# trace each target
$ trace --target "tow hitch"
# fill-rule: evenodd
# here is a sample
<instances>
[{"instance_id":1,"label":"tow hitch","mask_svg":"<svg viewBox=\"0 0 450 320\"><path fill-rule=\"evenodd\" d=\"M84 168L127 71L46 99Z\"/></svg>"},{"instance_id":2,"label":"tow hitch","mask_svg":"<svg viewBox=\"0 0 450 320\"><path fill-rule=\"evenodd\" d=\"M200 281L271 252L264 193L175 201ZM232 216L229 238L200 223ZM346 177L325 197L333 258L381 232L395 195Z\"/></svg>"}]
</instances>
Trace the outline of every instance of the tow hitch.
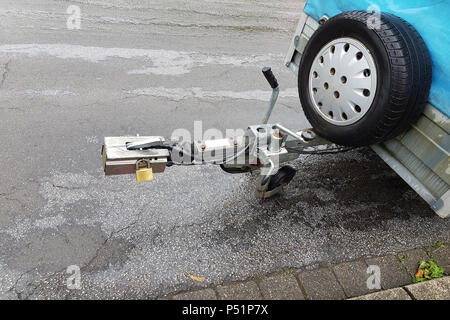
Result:
<instances>
[{"instance_id":1,"label":"tow hitch","mask_svg":"<svg viewBox=\"0 0 450 320\"><path fill-rule=\"evenodd\" d=\"M292 166L282 164L296 159L302 154L313 154L345 151L347 148L336 145L319 136L311 129L292 131L278 123L267 124L278 97L279 89L278 83L270 68L266 67L261 70L272 88L272 94L262 124L250 125L242 137L196 141L168 140L160 136L140 136L106 137L102 149L103 166L106 175L135 174L139 182L153 179L153 173L163 173L167 167L178 165L220 165L223 170L232 174L243 173L257 170L261 173L257 181L256 190L256 196L260 198L268 198L278 193L284 185L289 183L295 175L295 170Z\"/></svg>"}]
</instances>

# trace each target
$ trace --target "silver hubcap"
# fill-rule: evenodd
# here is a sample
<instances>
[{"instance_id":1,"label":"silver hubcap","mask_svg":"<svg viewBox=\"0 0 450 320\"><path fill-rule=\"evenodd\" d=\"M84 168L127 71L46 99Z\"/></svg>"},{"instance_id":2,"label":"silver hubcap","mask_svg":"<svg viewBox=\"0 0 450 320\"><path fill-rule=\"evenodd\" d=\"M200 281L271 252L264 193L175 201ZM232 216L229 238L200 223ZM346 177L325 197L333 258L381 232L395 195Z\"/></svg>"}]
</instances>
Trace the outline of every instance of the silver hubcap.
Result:
<instances>
[{"instance_id":1,"label":"silver hubcap","mask_svg":"<svg viewBox=\"0 0 450 320\"><path fill-rule=\"evenodd\" d=\"M352 124L361 119L369 110L375 97L377 84L377 72L373 58L368 49L360 42L354 39L348 38L341 38L333 41L324 46L315 58L312 65L309 76L309 91L315 108L322 117L329 122L339 126L344 126Z\"/></svg>"}]
</instances>

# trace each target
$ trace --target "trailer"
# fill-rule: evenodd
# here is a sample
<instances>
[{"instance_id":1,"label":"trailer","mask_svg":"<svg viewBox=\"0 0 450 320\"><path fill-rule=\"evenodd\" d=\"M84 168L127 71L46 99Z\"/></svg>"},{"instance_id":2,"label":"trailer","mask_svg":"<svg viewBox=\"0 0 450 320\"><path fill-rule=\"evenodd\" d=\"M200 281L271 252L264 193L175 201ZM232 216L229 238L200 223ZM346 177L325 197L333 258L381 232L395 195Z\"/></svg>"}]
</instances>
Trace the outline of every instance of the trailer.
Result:
<instances>
[{"instance_id":1,"label":"trailer","mask_svg":"<svg viewBox=\"0 0 450 320\"><path fill-rule=\"evenodd\" d=\"M256 197L268 198L280 192L294 177L295 169L286 163L294 160L303 154L317 154L341 152L360 146L369 146L430 205L439 216L445 218L450 215L450 104L442 104L442 87L450 88L450 83L435 74L448 67L434 53L441 45L427 39L428 32L417 32L417 11L403 10L416 5L410 1L403 1L405 6L402 10L392 6L390 1L370 1L337 1L325 4L317 0L309 0L303 10L285 60L285 65L297 75L299 92L302 107L313 128L292 130L278 123L268 123L278 97L279 85L271 69L265 66L262 71L273 92L260 124L250 125L244 136L222 139L197 141L169 140L159 136L106 137L102 150L103 166L106 175L135 174L138 182L153 180L153 173L162 173L168 167L176 165L218 165L231 175L258 170L260 174L256 184ZM433 5L425 7L427 11L438 9ZM450 13L450 5L443 12Z\"/></svg>"},{"instance_id":2,"label":"trailer","mask_svg":"<svg viewBox=\"0 0 450 320\"><path fill-rule=\"evenodd\" d=\"M416 122L409 124L407 129L394 138L370 146L381 158L425 200L438 215L444 218L450 215L450 99L450 82L447 77L450 71L450 67L447 62L448 27L441 25L450 15L450 3L444 3L436 4L432 1L399 1L391 2L382 0L374 1L356 1L346 0L323 3L317 0L309 0L303 8L299 22L285 59L285 65L296 74L299 74L302 56L313 34L332 17L351 10L364 10L369 16L367 23L375 27L383 12L391 13L400 16L414 26L422 36L431 54L431 59L433 67L433 79L431 85L431 91L423 110Z\"/></svg>"}]
</instances>

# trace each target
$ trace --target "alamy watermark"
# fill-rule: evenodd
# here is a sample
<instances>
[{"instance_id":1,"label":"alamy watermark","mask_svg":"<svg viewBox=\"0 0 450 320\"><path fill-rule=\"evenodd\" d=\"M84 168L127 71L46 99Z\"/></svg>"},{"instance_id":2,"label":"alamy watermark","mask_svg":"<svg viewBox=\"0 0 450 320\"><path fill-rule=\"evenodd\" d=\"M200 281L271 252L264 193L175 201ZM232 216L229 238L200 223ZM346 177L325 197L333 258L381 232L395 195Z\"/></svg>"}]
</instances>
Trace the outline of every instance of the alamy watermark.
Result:
<instances>
[{"instance_id":1,"label":"alamy watermark","mask_svg":"<svg viewBox=\"0 0 450 320\"><path fill-rule=\"evenodd\" d=\"M381 11L379 6L375 5L372 5L367 8L366 12L370 14L369 18L367 20L367 27L370 29L374 29L379 30L381 27Z\"/></svg>"},{"instance_id":2,"label":"alamy watermark","mask_svg":"<svg viewBox=\"0 0 450 320\"><path fill-rule=\"evenodd\" d=\"M67 8L66 13L69 15L66 21L67 28L70 30L77 30L81 29L81 10L79 6L75 5L71 5Z\"/></svg>"},{"instance_id":3,"label":"alamy watermark","mask_svg":"<svg viewBox=\"0 0 450 320\"><path fill-rule=\"evenodd\" d=\"M67 267L66 272L66 273L70 275L66 280L66 285L67 289L72 290L76 289L79 290L81 289L81 271L79 266L75 265L71 265Z\"/></svg>"},{"instance_id":4,"label":"alamy watermark","mask_svg":"<svg viewBox=\"0 0 450 320\"><path fill-rule=\"evenodd\" d=\"M366 273L370 275L366 282L367 288L370 290L378 289L377 290L381 289L381 271L379 266L377 265L371 265L367 268Z\"/></svg>"},{"instance_id":5,"label":"alamy watermark","mask_svg":"<svg viewBox=\"0 0 450 320\"><path fill-rule=\"evenodd\" d=\"M276 130L255 134L248 134L252 131L241 129L225 129L225 133L221 130L214 128L203 129L203 121L194 121L194 129L192 134L188 129L182 128L175 129L172 133L170 140L177 143L177 151L172 150L171 155L172 161L176 164L188 164L193 162L200 163L226 164L236 166L258 166L261 170L261 175L275 174L279 168L280 162L280 156L283 144L283 134ZM260 162L264 158L268 158L267 154L270 154L270 160L272 164L271 170ZM277 144L274 148L270 149L276 142ZM267 149L266 155L263 155L265 149Z\"/></svg>"}]
</instances>

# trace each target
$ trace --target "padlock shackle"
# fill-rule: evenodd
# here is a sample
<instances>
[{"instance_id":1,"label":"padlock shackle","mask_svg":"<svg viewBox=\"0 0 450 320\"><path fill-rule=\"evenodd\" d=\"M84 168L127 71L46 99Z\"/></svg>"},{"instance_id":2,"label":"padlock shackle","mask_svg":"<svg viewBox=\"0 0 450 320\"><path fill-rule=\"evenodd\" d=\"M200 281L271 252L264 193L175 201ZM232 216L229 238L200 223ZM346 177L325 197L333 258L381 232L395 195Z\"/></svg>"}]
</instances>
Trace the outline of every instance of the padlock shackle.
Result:
<instances>
[{"instance_id":1,"label":"padlock shackle","mask_svg":"<svg viewBox=\"0 0 450 320\"><path fill-rule=\"evenodd\" d=\"M140 163L142 162L146 162L147 164L147 168L151 168L151 163L149 159L145 159L143 158L138 160L137 159L136 166L136 171L140 169L139 166Z\"/></svg>"}]
</instances>

